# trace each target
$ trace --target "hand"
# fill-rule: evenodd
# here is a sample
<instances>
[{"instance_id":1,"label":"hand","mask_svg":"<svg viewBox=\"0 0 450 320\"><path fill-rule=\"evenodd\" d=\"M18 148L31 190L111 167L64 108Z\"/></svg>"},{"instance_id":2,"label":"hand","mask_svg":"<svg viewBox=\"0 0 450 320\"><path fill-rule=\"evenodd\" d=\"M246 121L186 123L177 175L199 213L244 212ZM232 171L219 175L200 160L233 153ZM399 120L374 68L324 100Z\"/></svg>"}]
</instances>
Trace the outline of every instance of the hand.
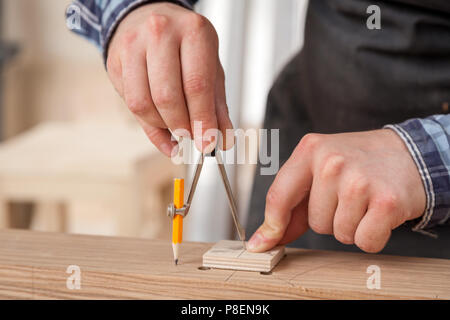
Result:
<instances>
[{"instance_id":1,"label":"hand","mask_svg":"<svg viewBox=\"0 0 450 320\"><path fill-rule=\"evenodd\" d=\"M378 252L383 249L391 235L391 231L406 221L420 217L424 213L426 200L425 191L417 167L403 142L394 131L387 129L373 131L325 135L317 134L308 134L299 143L291 156L278 173L267 195L264 222L249 241L248 250L258 252L267 250L278 244L283 244L293 241L310 228L320 234L332 234L339 241L345 244L355 244L361 249L367 252Z\"/></svg>"},{"instance_id":2,"label":"hand","mask_svg":"<svg viewBox=\"0 0 450 320\"><path fill-rule=\"evenodd\" d=\"M214 28L206 18L180 6L168 3L154 3L135 9L120 23L110 43L107 61L108 74L114 86L136 118L153 144L166 155L171 156L172 152L177 144L171 137L170 129L177 135L194 137L196 147L203 152L211 152L217 142L217 129L221 130L223 137L226 137L226 129L232 129L225 98L224 75L218 56L218 39ZM225 139L222 146L226 150L231 147L235 139ZM194 129L194 121L200 121L202 126L201 130Z\"/></svg>"}]
</instances>

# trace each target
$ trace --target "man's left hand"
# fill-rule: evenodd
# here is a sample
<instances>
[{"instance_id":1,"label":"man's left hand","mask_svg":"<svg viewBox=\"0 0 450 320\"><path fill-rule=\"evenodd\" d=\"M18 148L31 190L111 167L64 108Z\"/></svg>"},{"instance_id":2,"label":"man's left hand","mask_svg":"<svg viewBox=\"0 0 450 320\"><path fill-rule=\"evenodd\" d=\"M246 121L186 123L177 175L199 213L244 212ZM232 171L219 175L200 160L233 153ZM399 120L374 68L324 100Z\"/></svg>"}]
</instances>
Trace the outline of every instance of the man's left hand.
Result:
<instances>
[{"instance_id":1,"label":"man's left hand","mask_svg":"<svg viewBox=\"0 0 450 320\"><path fill-rule=\"evenodd\" d=\"M258 252L267 250L278 244L284 244L293 241L310 228L320 234L331 234L339 241L345 244L355 244L361 249L367 252L378 252L384 248L393 230L408 220L418 218L424 213L426 201L425 190L418 170L406 146L397 134L388 128L373 131L324 135L320 134L308 134L299 143L289 159L280 170L270 188L266 198L265 220L248 243L248 250Z\"/></svg>"}]
</instances>

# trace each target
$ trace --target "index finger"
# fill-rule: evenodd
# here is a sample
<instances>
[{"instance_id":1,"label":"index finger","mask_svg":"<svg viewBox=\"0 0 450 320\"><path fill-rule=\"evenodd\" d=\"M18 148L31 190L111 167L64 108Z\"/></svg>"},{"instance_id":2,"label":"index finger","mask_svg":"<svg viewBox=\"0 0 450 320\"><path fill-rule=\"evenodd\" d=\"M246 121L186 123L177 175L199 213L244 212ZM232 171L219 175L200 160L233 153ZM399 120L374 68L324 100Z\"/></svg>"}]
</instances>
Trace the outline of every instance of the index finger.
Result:
<instances>
[{"instance_id":1,"label":"index finger","mask_svg":"<svg viewBox=\"0 0 450 320\"><path fill-rule=\"evenodd\" d=\"M202 16L196 15L192 29L182 41L180 51L182 71L183 87L188 108L191 123L191 127L197 149L204 152L211 152L217 142L203 141L208 138L204 134L213 133L217 133L217 122L215 102L215 85L217 73L217 40L212 32L207 29L209 22ZM201 124L201 131L198 129Z\"/></svg>"},{"instance_id":2,"label":"index finger","mask_svg":"<svg viewBox=\"0 0 450 320\"><path fill-rule=\"evenodd\" d=\"M313 178L311 166L311 152L308 152L308 148L300 143L292 155L282 167L276 177L269 190L266 198L265 217L264 223L257 230L250 240L247 247L250 251L259 252L268 250L278 244L283 237L290 222L293 209L298 206L308 194L310 190ZM303 222L307 223L306 218Z\"/></svg>"}]
</instances>

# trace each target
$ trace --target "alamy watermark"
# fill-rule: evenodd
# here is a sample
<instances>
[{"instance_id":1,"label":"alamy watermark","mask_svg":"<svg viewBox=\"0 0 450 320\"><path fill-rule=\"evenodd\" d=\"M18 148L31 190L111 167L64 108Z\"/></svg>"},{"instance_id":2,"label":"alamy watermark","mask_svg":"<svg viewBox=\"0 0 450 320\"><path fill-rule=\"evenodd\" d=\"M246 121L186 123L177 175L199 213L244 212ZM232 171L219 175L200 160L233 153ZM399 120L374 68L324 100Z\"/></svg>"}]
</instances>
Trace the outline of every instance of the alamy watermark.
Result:
<instances>
[{"instance_id":1,"label":"alamy watermark","mask_svg":"<svg viewBox=\"0 0 450 320\"><path fill-rule=\"evenodd\" d=\"M367 18L366 25L369 30L377 30L381 29L381 10L379 6L377 5L371 5L367 7L366 13L371 15Z\"/></svg>"},{"instance_id":2,"label":"alamy watermark","mask_svg":"<svg viewBox=\"0 0 450 320\"><path fill-rule=\"evenodd\" d=\"M231 140L234 140L233 147L227 151L222 153L222 160L224 164L257 164L259 160L261 175L276 175L279 169L279 129L227 129L225 135L224 139L221 131L216 129L209 129L202 131L202 121L194 121L193 135L196 137L202 136L203 142L204 150L212 150L216 145L219 149L223 149L224 145L228 145ZM194 143L191 139L190 132L184 129L177 129L173 131L173 135L183 138L174 152L171 158L173 163L178 164L196 164L198 160L198 153L194 151ZM190 139L184 139L185 137Z\"/></svg>"},{"instance_id":3,"label":"alamy watermark","mask_svg":"<svg viewBox=\"0 0 450 320\"><path fill-rule=\"evenodd\" d=\"M75 265L69 265L66 270L66 273L70 274L66 281L66 285L67 289L72 290L80 290L81 288L81 270L79 266Z\"/></svg>"},{"instance_id":4,"label":"alamy watermark","mask_svg":"<svg viewBox=\"0 0 450 320\"><path fill-rule=\"evenodd\" d=\"M66 12L66 26L71 30L81 30L81 9L78 5L74 4L72 4L67 7Z\"/></svg>"},{"instance_id":5,"label":"alamy watermark","mask_svg":"<svg viewBox=\"0 0 450 320\"><path fill-rule=\"evenodd\" d=\"M367 267L366 272L366 273L371 274L367 280L366 283L367 288L371 290L376 289L378 290L381 289L381 270L379 266L377 265L371 265Z\"/></svg>"}]
</instances>

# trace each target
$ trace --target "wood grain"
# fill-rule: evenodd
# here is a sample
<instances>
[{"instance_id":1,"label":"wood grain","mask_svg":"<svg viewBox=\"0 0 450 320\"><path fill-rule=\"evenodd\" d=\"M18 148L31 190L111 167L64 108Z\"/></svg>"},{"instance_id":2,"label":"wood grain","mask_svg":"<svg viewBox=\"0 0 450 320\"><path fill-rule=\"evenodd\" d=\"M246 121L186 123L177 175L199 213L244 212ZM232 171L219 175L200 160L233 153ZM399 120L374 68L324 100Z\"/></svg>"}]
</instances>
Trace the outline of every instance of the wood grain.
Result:
<instances>
[{"instance_id":1,"label":"wood grain","mask_svg":"<svg viewBox=\"0 0 450 320\"><path fill-rule=\"evenodd\" d=\"M45 299L115 299L121 298L150 299L311 299L318 298L345 299L401 299L450 299L450 260L388 256L357 253L348 253L295 249L287 249L287 254L273 270L270 275L263 275L258 272L213 269L199 270L202 263L202 256L212 245L203 243L183 243L178 266L174 266L170 241L155 241L140 239L62 234L12 230L2 230L0 234L0 298ZM69 275L66 271L69 265L79 266L81 273L81 290L72 290L65 287ZM381 289L367 289L366 282L370 275L366 272L369 265L378 265L381 270Z\"/></svg>"},{"instance_id":2,"label":"wood grain","mask_svg":"<svg viewBox=\"0 0 450 320\"><path fill-rule=\"evenodd\" d=\"M243 243L240 241L226 240L221 240L203 255L203 266L213 268L237 270L270 272L282 258L284 254L284 246L278 246L264 253L255 253L247 251L243 247Z\"/></svg>"}]
</instances>

